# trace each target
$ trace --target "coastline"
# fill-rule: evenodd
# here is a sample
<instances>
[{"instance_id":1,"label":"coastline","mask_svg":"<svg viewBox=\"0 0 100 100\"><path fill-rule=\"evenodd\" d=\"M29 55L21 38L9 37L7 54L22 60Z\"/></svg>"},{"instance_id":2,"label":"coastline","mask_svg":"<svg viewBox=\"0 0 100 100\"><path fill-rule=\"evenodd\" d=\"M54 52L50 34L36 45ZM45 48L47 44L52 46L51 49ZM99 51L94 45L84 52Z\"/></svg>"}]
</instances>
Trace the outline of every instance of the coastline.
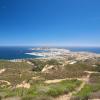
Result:
<instances>
[{"instance_id":1,"label":"coastline","mask_svg":"<svg viewBox=\"0 0 100 100\"><path fill-rule=\"evenodd\" d=\"M82 51L78 52L74 52L67 49L62 49L64 48L60 49L56 48L52 49L54 48L50 49L52 48L48 49L43 49L39 48L41 49L37 48L38 50L42 49L40 50L44 50L44 52L38 52L34 53L36 52L27 53L25 54L32 55L39 56L43 58L52 59L59 59L57 58L63 59L67 59L65 58L69 59L71 57L76 59L77 60L83 60L97 57L100 57L100 54L89 52ZM48 52L45 52L45 50L48 50ZM36 48L35 49L36 51Z\"/></svg>"},{"instance_id":2,"label":"coastline","mask_svg":"<svg viewBox=\"0 0 100 100\"><path fill-rule=\"evenodd\" d=\"M100 48L94 48L90 49L92 48L88 49L91 51L87 51L87 50L86 48L82 48L80 51L80 48L76 48L72 47L74 48L73 50L68 48L42 48L36 47L30 48L30 47L25 49L25 47L23 48L11 47L7 48L9 47L5 48L0 48L0 60L21 60L26 59L24 60L31 59L36 59L40 58L38 59L42 58L41 59L45 58L49 59L50 58L56 58L54 59L59 58L74 57L80 58L81 56L81 59L83 55L83 58L89 58L96 57L100 57L100 53L96 53L96 52L91 52L95 49L95 51L98 50L96 51L99 52L100 50ZM84 50L86 51L83 51Z\"/></svg>"}]
</instances>

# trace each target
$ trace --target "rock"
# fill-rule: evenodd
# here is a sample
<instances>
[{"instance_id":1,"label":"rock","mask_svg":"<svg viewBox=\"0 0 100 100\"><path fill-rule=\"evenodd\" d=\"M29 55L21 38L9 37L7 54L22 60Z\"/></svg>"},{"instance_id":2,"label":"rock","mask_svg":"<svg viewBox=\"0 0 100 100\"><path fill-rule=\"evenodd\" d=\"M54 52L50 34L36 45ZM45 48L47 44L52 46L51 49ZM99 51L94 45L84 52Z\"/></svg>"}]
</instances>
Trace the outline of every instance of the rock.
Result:
<instances>
[{"instance_id":1,"label":"rock","mask_svg":"<svg viewBox=\"0 0 100 100\"><path fill-rule=\"evenodd\" d=\"M44 73L52 73L56 71L58 71L63 69L63 67L58 65L46 65L42 70L41 72Z\"/></svg>"},{"instance_id":2,"label":"rock","mask_svg":"<svg viewBox=\"0 0 100 100\"><path fill-rule=\"evenodd\" d=\"M29 89L30 88L30 84L25 82L24 80L21 84L16 85L16 88L25 88Z\"/></svg>"}]
</instances>

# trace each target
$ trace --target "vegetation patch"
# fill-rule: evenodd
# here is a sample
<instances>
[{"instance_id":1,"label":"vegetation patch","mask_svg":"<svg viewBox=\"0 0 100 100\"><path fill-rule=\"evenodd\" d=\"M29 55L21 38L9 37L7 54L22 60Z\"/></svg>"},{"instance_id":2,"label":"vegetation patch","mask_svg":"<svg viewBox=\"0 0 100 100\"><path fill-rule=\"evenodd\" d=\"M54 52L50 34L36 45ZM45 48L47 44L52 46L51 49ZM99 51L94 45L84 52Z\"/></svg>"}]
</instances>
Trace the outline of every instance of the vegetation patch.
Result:
<instances>
[{"instance_id":1,"label":"vegetation patch","mask_svg":"<svg viewBox=\"0 0 100 100\"><path fill-rule=\"evenodd\" d=\"M41 82L37 84L37 83L32 86L30 86L32 87L28 89L22 88L14 89L6 88L2 88L0 93L2 92L4 94L0 94L0 96L3 98L11 97L13 96L17 96L23 98L23 100L28 100L28 99L32 100L30 99L33 98L31 99L36 98L39 96L43 96L50 97L50 99L53 95L53 97L63 94L67 93L74 90L75 88L81 84L81 82L77 80L66 80L58 83L52 84L45 84ZM36 100L38 100L37 98ZM43 100L45 100L44 98Z\"/></svg>"},{"instance_id":2,"label":"vegetation patch","mask_svg":"<svg viewBox=\"0 0 100 100\"><path fill-rule=\"evenodd\" d=\"M91 84L100 84L100 73L95 73L91 74L89 82Z\"/></svg>"},{"instance_id":3,"label":"vegetation patch","mask_svg":"<svg viewBox=\"0 0 100 100\"><path fill-rule=\"evenodd\" d=\"M63 81L57 84L53 84L49 86L49 90L48 90L47 94L51 96L57 96L62 94L66 94L72 91L78 86L79 86L81 82L77 80L65 80L67 81Z\"/></svg>"}]
</instances>

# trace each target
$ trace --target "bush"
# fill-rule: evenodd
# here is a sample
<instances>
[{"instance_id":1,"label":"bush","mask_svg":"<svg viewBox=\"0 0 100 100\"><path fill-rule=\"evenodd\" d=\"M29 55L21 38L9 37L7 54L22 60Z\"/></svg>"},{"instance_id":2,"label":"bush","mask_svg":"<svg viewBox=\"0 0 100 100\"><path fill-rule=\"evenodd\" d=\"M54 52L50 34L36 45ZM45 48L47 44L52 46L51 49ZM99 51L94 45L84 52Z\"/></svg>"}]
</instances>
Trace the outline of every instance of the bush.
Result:
<instances>
[{"instance_id":1,"label":"bush","mask_svg":"<svg viewBox=\"0 0 100 100\"><path fill-rule=\"evenodd\" d=\"M67 94L69 92L73 91L76 87L80 85L81 82L77 80L66 80L64 81L63 81L57 84L53 84L50 86L48 87L50 87L47 93L47 95L52 96L57 96L63 94Z\"/></svg>"},{"instance_id":2,"label":"bush","mask_svg":"<svg viewBox=\"0 0 100 100\"><path fill-rule=\"evenodd\" d=\"M32 71L41 71L44 67L46 64L44 61L38 60L34 59L36 60L30 60L34 65L32 69Z\"/></svg>"},{"instance_id":3,"label":"bush","mask_svg":"<svg viewBox=\"0 0 100 100\"><path fill-rule=\"evenodd\" d=\"M48 65L60 65L60 64L57 60L53 59L49 60L46 62Z\"/></svg>"},{"instance_id":4,"label":"bush","mask_svg":"<svg viewBox=\"0 0 100 100\"><path fill-rule=\"evenodd\" d=\"M76 94L75 93L76 98L77 96L83 100L84 99L85 100L85 98L88 98L91 93L93 90L91 86L87 84L83 87L85 88L80 89L82 90L80 91ZM88 99L86 99L86 100L87 100Z\"/></svg>"}]
</instances>

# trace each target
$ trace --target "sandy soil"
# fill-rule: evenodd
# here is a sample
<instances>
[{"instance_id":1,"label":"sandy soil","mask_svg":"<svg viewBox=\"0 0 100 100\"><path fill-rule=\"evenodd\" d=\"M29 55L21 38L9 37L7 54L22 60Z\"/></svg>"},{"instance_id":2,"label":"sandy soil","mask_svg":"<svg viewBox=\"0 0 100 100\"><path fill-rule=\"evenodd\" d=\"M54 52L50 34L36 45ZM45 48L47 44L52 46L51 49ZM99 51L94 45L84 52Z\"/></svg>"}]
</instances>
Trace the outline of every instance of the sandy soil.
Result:
<instances>
[{"instance_id":1,"label":"sandy soil","mask_svg":"<svg viewBox=\"0 0 100 100\"><path fill-rule=\"evenodd\" d=\"M25 82L24 80L21 84L17 84L16 87L17 88L25 88L29 89L30 88L30 84Z\"/></svg>"},{"instance_id":2,"label":"sandy soil","mask_svg":"<svg viewBox=\"0 0 100 100\"><path fill-rule=\"evenodd\" d=\"M0 69L0 74L1 74L7 70L5 69Z\"/></svg>"},{"instance_id":3,"label":"sandy soil","mask_svg":"<svg viewBox=\"0 0 100 100\"><path fill-rule=\"evenodd\" d=\"M11 85L11 83L7 81L3 80L0 80L0 83L7 83L7 85Z\"/></svg>"}]
</instances>

